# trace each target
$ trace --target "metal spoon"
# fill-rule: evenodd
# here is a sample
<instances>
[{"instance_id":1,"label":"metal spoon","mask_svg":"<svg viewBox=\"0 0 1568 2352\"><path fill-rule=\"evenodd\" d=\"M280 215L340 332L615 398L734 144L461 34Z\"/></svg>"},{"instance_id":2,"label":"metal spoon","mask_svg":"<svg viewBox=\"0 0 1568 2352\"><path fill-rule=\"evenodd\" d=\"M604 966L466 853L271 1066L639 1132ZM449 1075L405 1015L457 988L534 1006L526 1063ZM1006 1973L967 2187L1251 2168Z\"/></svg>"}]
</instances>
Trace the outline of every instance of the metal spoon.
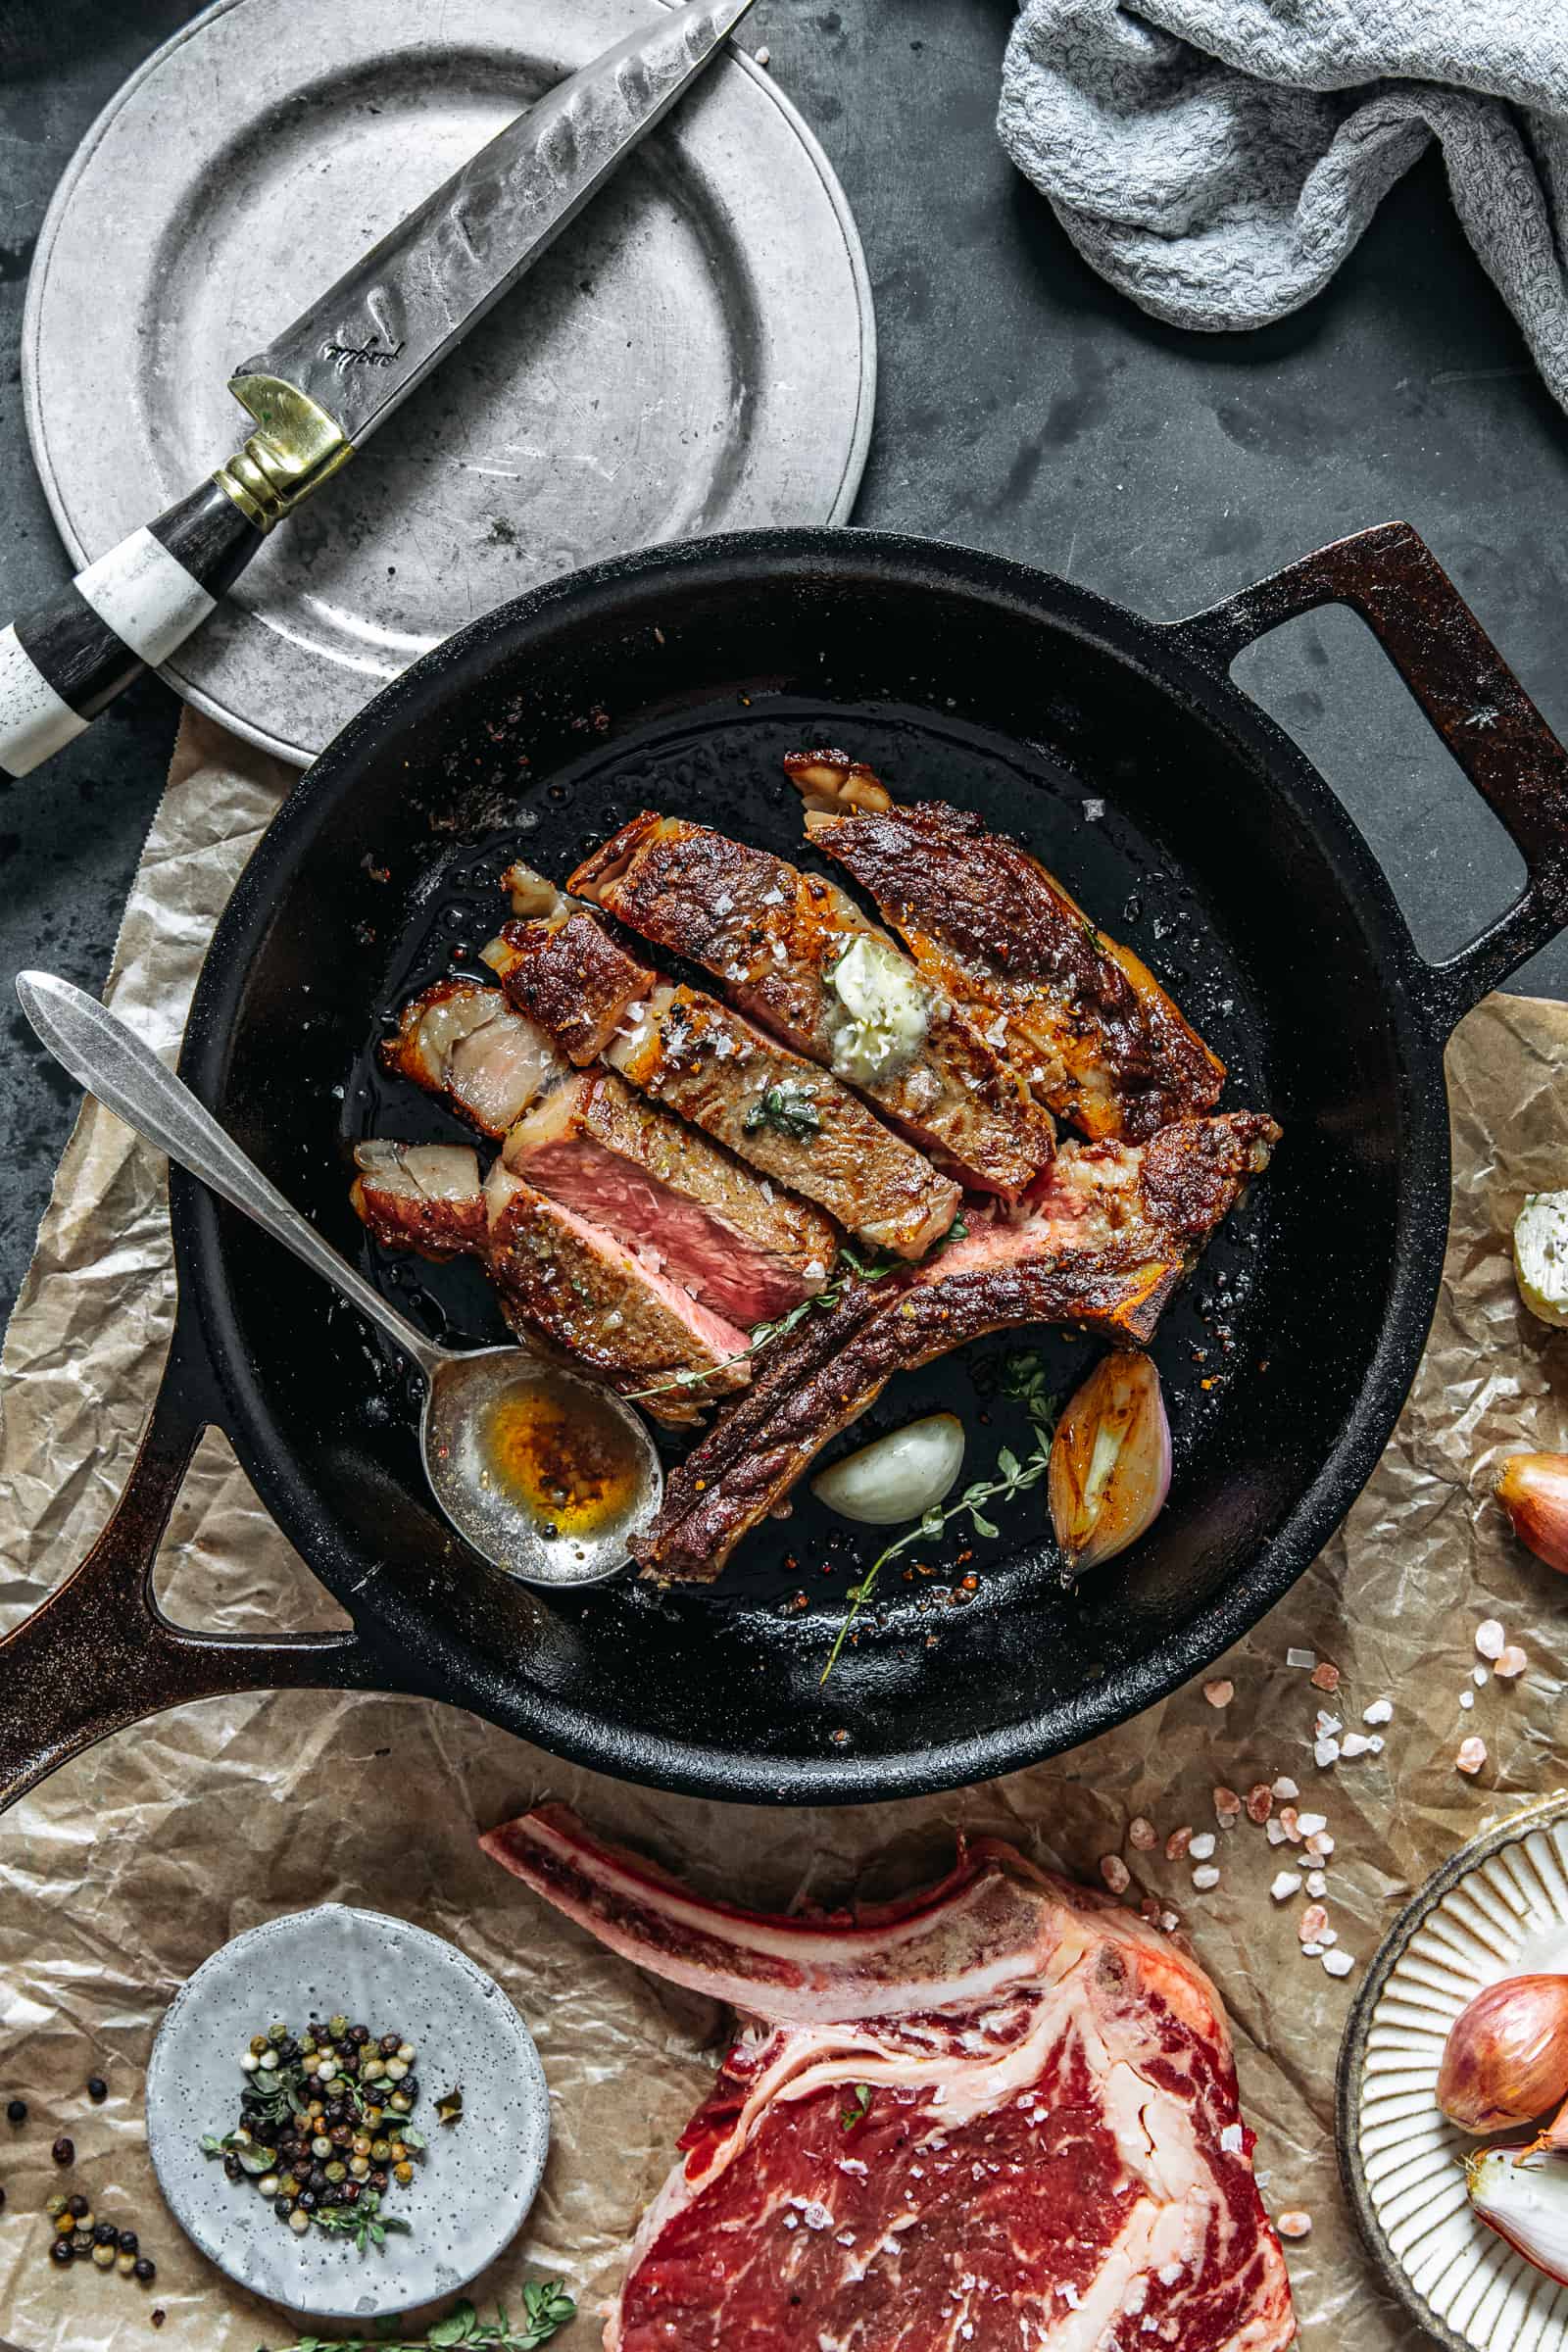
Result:
<instances>
[{"instance_id":1,"label":"metal spoon","mask_svg":"<svg viewBox=\"0 0 1568 2352\"><path fill-rule=\"evenodd\" d=\"M282 1243L392 1338L419 1365L428 1390L420 1425L420 1452L431 1489L449 1519L483 1557L524 1582L555 1587L600 1582L626 1566L630 1539L653 1523L662 1498L662 1467L646 1427L631 1407L610 1392L519 1346L459 1353L436 1345L414 1328L290 1205L192 1094L124 1021L76 987L42 971L20 973L16 987L24 1011L43 1043L74 1078L133 1129ZM542 1404L600 1435L618 1424L625 1455L609 1466L605 1484L618 1500L612 1514L571 1532L531 1511L496 1467L496 1409L529 1412Z\"/></svg>"}]
</instances>

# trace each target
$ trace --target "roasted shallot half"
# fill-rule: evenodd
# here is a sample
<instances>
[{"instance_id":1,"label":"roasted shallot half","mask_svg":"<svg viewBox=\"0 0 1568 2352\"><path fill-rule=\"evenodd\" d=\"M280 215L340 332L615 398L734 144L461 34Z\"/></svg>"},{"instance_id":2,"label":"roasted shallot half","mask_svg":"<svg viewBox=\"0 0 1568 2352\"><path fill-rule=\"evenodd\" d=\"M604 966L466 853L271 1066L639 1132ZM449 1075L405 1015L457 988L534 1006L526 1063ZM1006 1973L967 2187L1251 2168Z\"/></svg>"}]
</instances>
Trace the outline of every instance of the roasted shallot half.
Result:
<instances>
[{"instance_id":1,"label":"roasted shallot half","mask_svg":"<svg viewBox=\"0 0 1568 2352\"><path fill-rule=\"evenodd\" d=\"M1478 1993L1456 2019L1446 2040L1436 2090L1437 2103L1446 2117L1464 2131L1477 2134L1536 2119L1568 2097L1568 1976L1536 1974L1502 1980Z\"/></svg>"},{"instance_id":2,"label":"roasted shallot half","mask_svg":"<svg viewBox=\"0 0 1568 2352\"><path fill-rule=\"evenodd\" d=\"M1494 1492L1518 1538L1550 1567L1568 1573L1568 1454L1521 1453L1508 1457L1497 1477Z\"/></svg>"},{"instance_id":3,"label":"roasted shallot half","mask_svg":"<svg viewBox=\"0 0 1568 2352\"><path fill-rule=\"evenodd\" d=\"M1465 2159L1466 2193L1476 2215L1541 2272L1568 2284L1568 2157L1533 2146L1493 2147L1476 2151Z\"/></svg>"},{"instance_id":4,"label":"roasted shallot half","mask_svg":"<svg viewBox=\"0 0 1568 2352\"><path fill-rule=\"evenodd\" d=\"M1070 1399L1057 1425L1050 1457L1048 1494L1054 1534L1070 1574L1094 1568L1129 1547L1147 1531L1166 1501L1171 1478L1171 1438L1157 1371L1148 1355L1118 1350L1104 1357Z\"/></svg>"}]
</instances>

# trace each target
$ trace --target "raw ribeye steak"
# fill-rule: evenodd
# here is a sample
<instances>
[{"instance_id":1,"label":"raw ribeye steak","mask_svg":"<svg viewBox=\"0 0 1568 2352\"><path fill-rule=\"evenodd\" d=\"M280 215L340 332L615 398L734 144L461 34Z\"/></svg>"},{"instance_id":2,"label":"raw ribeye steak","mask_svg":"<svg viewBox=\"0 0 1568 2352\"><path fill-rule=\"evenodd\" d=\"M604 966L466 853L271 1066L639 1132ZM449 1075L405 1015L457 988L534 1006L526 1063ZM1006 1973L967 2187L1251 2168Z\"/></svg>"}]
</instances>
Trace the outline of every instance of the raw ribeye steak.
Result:
<instances>
[{"instance_id":1,"label":"raw ribeye steak","mask_svg":"<svg viewBox=\"0 0 1568 2352\"><path fill-rule=\"evenodd\" d=\"M484 1849L615 1951L676 1983L734 2004L744 2021L712 2091L680 2139L682 2158L643 2219L605 2336L607 2352L1281 2352L1296 2332L1283 2258L1253 2179L1225 2019L1213 1984L1168 1938L1098 1893L1043 1874L1002 1841L975 1841L939 1886L897 1903L812 1920L764 1916L692 1897L648 1864L596 1843L565 1810L546 1806L489 1833Z\"/></svg>"}]
</instances>

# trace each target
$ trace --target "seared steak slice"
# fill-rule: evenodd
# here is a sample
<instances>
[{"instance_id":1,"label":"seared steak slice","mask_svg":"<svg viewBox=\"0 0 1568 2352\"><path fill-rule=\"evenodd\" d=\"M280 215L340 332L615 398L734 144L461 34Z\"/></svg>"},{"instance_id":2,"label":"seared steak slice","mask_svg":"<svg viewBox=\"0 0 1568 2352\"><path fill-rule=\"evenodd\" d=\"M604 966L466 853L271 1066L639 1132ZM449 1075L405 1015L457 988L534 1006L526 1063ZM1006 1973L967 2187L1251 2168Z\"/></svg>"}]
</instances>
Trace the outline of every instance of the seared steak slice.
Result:
<instances>
[{"instance_id":1,"label":"seared steak slice","mask_svg":"<svg viewBox=\"0 0 1568 2352\"><path fill-rule=\"evenodd\" d=\"M497 1286L505 1318L522 1338L542 1337L623 1394L659 1390L645 1400L655 1416L677 1427L698 1421L705 1402L746 1386L748 1337L573 1211L543 1197L498 1162L482 1188L472 1151L370 1142L356 1147L359 1175L351 1195L357 1212L381 1244L441 1256L471 1254L481 1257Z\"/></svg>"},{"instance_id":2,"label":"seared steak slice","mask_svg":"<svg viewBox=\"0 0 1568 2352\"><path fill-rule=\"evenodd\" d=\"M774 1042L713 997L688 988L673 989L619 946L592 913L574 911L564 920L513 920L484 951L513 1003L551 1031L574 1059L587 1059L589 1042L639 1091L667 1105L775 1182L788 1186L873 1246L913 1258L952 1226L959 1190L911 1146L897 1137L839 1080Z\"/></svg>"},{"instance_id":3,"label":"seared steak slice","mask_svg":"<svg viewBox=\"0 0 1568 2352\"><path fill-rule=\"evenodd\" d=\"M598 1840L564 1807L547 1805L487 1833L482 1849L616 1955L739 2011L741 2028L639 2228L603 2337L612 2352L1285 2352L1297 2336L1285 2262L1257 2193L1225 2012L1214 1986L1182 1946L1102 1893L1043 1872L998 1838L962 1844L947 1877L893 1901L804 1917L761 1914L697 1894L657 1866Z\"/></svg>"},{"instance_id":4,"label":"seared steak slice","mask_svg":"<svg viewBox=\"0 0 1568 2352\"><path fill-rule=\"evenodd\" d=\"M1076 1322L1125 1341L1147 1342L1167 1299L1245 1184L1266 1166L1279 1128L1261 1113L1236 1113L1173 1123L1141 1148L1107 1143L1063 1146L1025 1220L979 1223L928 1263L872 1283L850 1284L838 1301L759 1357L754 1385L670 1476L660 1520L636 1548L646 1575L711 1582L741 1538L784 1497L822 1446L872 1403L894 1372L917 1366L990 1332L1034 1323Z\"/></svg>"},{"instance_id":5,"label":"seared steak slice","mask_svg":"<svg viewBox=\"0 0 1568 2352\"><path fill-rule=\"evenodd\" d=\"M1038 859L969 812L937 802L898 806L867 769L835 751L791 755L784 765L809 803L806 823L811 844L844 866L901 934L928 983L947 992L1049 1107L1090 1136L1142 1140L1173 1119L1209 1109L1221 1092L1225 1069L1185 1019L1141 959L1101 932Z\"/></svg>"},{"instance_id":6,"label":"seared steak slice","mask_svg":"<svg viewBox=\"0 0 1568 2352\"><path fill-rule=\"evenodd\" d=\"M381 1060L389 1070L445 1099L489 1136L502 1137L536 1098L564 1073L565 1065L543 1029L512 1008L501 990L468 980L450 979L434 984L403 1008L397 1033L381 1044Z\"/></svg>"},{"instance_id":7,"label":"seared steak slice","mask_svg":"<svg viewBox=\"0 0 1568 2352\"><path fill-rule=\"evenodd\" d=\"M957 1187L886 1127L835 1077L785 1050L712 996L661 983L650 992L633 1026L612 1044L607 1058L637 1087L676 1110L775 1181L792 1187L872 1247L916 1258L952 1227L961 1198Z\"/></svg>"},{"instance_id":8,"label":"seared steak slice","mask_svg":"<svg viewBox=\"0 0 1568 2352\"><path fill-rule=\"evenodd\" d=\"M482 1253L488 1227L475 1152L460 1146L405 1146L395 1142L366 1141L355 1148L358 1174L350 1195L356 1212L385 1246L410 1249L435 1258Z\"/></svg>"},{"instance_id":9,"label":"seared steak slice","mask_svg":"<svg viewBox=\"0 0 1568 2352\"><path fill-rule=\"evenodd\" d=\"M771 1319L822 1288L839 1247L833 1223L816 1209L760 1180L697 1129L633 1093L615 1072L604 1068L572 1074L514 1125L503 1152L508 1168L616 1238L736 1324L749 1327Z\"/></svg>"},{"instance_id":10,"label":"seared steak slice","mask_svg":"<svg viewBox=\"0 0 1568 2352\"><path fill-rule=\"evenodd\" d=\"M612 1236L540 1193L498 1161L485 1184L488 1222L485 1261L501 1295L502 1310L514 1328L539 1331L589 1370L603 1375L623 1395L655 1390L645 1400L651 1413L673 1426L696 1422L708 1401L745 1387L749 1378L748 1334L691 1298L680 1286L637 1257Z\"/></svg>"},{"instance_id":11,"label":"seared steak slice","mask_svg":"<svg viewBox=\"0 0 1568 2352\"><path fill-rule=\"evenodd\" d=\"M702 964L723 981L729 1000L795 1050L858 1087L877 1107L967 1184L1016 1200L1054 1150L1054 1124L998 1054L867 918L837 884L707 827L644 812L578 867L569 884L656 944ZM843 963L858 943L861 956Z\"/></svg>"}]
</instances>

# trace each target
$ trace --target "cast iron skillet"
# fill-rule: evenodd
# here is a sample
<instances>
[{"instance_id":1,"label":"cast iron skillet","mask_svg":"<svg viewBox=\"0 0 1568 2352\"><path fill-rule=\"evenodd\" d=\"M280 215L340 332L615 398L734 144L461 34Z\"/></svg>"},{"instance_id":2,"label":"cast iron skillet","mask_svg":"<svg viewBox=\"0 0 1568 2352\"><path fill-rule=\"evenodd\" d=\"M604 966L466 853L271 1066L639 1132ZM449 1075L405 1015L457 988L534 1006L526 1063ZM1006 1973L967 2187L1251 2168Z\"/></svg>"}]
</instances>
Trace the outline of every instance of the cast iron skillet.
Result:
<instances>
[{"instance_id":1,"label":"cast iron skillet","mask_svg":"<svg viewBox=\"0 0 1568 2352\"><path fill-rule=\"evenodd\" d=\"M1176 1420L1172 1501L1145 1544L1069 1596L1059 1587L1036 1495L964 1560L950 1544L889 1575L888 1603L823 1689L818 1678L851 1574L870 1553L808 1505L754 1542L713 1592L662 1594L633 1583L543 1599L482 1566L438 1520L421 1488L402 1372L296 1263L177 1173L171 1191L181 1301L167 1377L122 1504L90 1557L0 1649L0 1790L11 1796L104 1734L179 1700L270 1684L375 1686L461 1701L552 1750L618 1776L714 1797L820 1802L901 1795L998 1775L1103 1732L1190 1678L1277 1600L1340 1523L1388 1439L1426 1337L1446 1244L1449 1170L1442 1046L1457 1017L1568 920L1568 760L1418 537L1394 523L1341 542L1193 619L1163 628L1034 570L956 548L871 534L783 530L692 544L596 567L481 618L380 695L304 776L252 860L220 926L196 994L181 1068L261 1165L345 1248L363 1247L344 1200L354 1135L454 1133L438 1110L375 1080L368 1053L387 1006L482 942L500 909L492 879L514 848L562 876L586 843L651 801L798 851L801 812L777 766L783 751L827 738L871 760L899 790L970 804L1033 843L1100 919L1148 955L1232 1066L1231 1100L1266 1104L1286 1128L1274 1169L1219 1241L1155 1342ZM1529 888L1511 911L1446 964L1422 961L1367 847L1321 777L1226 675L1239 649L1288 616L1338 600L1359 612L1529 862ZM279 1525L354 1619L353 1633L241 1642L178 1630L155 1606L148 1567L199 1431L220 1424ZM894 1386L880 1421L941 1399L965 1416L972 1476L1020 1426L997 1391L997 1346ZM486 1337L491 1305L472 1267L434 1276L379 1267L436 1330ZM1039 1343L1054 1386L1082 1376L1090 1349L1056 1334Z\"/></svg>"}]
</instances>

